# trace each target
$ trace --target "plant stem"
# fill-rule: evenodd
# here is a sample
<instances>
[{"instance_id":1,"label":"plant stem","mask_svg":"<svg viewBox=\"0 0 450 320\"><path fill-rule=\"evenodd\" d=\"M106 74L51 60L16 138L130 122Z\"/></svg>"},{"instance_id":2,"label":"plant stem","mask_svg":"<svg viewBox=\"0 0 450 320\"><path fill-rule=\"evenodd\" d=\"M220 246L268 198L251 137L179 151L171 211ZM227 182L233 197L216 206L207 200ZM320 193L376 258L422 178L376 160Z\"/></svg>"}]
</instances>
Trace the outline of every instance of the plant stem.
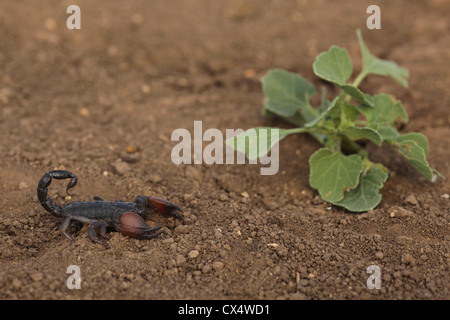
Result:
<instances>
[{"instance_id":1,"label":"plant stem","mask_svg":"<svg viewBox=\"0 0 450 320\"><path fill-rule=\"evenodd\" d=\"M355 87L358 87L360 84L364 79L367 75L367 71L366 73L365 70L362 70L359 74L355 79L353 83L351 84Z\"/></svg>"}]
</instances>

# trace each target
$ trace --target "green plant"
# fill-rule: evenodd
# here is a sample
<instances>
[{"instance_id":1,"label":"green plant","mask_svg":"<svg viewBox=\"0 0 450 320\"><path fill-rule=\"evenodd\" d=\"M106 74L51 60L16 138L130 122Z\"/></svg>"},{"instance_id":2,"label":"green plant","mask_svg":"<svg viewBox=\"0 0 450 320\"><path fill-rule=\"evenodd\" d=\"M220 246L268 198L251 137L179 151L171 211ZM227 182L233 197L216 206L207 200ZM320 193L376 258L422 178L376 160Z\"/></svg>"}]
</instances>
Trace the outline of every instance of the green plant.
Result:
<instances>
[{"instance_id":1,"label":"green plant","mask_svg":"<svg viewBox=\"0 0 450 320\"><path fill-rule=\"evenodd\" d=\"M317 93L315 87L299 75L279 69L272 70L261 80L264 93L266 97L264 105L264 114L279 116L297 127L292 129L266 128L256 128L252 130L266 129L268 133L263 139L271 139L270 130L278 130L278 141L262 141L270 147L258 153L251 152L244 139L238 139L239 136L227 140L227 144L245 153L249 159L261 157L269 152L271 146L287 136L296 133L309 133L324 146L313 154L309 160L310 170L309 184L317 190L323 200L355 212L367 211L377 206L382 198L379 192L388 177L388 169L380 163L375 163L369 160L368 154L358 141L368 140L379 146L386 143L399 153L428 180L433 180L434 176L440 174L429 166L426 157L429 150L427 138L420 133L399 134L397 126L408 121L408 117L400 101L395 100L388 94L379 94L372 96L362 92L358 87L366 76L372 74L389 76L406 88L409 72L393 62L376 58L371 54L363 41L360 30L357 34L362 56L362 69L353 82L349 82L353 69L348 52L340 47L332 46L328 51L318 55L313 65L314 72L318 77L331 83L340 89L340 94L331 101L327 100L325 88L322 89L320 106L313 107L309 99ZM248 130L240 135L246 136ZM260 145L261 141L252 142Z\"/></svg>"}]
</instances>

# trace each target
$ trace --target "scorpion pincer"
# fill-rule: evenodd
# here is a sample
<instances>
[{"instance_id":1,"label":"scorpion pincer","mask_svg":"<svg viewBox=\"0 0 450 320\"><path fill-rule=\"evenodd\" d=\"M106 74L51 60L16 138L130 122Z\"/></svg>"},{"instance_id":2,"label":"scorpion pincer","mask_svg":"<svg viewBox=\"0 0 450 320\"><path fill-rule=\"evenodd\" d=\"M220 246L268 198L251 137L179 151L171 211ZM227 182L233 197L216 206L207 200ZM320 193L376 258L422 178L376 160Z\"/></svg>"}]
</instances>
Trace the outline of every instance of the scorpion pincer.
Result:
<instances>
[{"instance_id":1,"label":"scorpion pincer","mask_svg":"<svg viewBox=\"0 0 450 320\"><path fill-rule=\"evenodd\" d=\"M70 179L66 189L66 193L72 188L76 186L78 180L74 174L65 170L55 170L45 173L39 182L37 189L37 195L42 207L54 216L63 219L59 230L73 243L74 239L66 232L71 222L76 222L88 225L88 232L89 236L94 242L99 243L109 248L108 244L98 238L97 229L102 237L109 239L108 230L118 231L127 236L139 239L151 239L156 237L162 233L161 226L153 227L149 227L145 222L149 211L158 212L167 217L173 217L184 222L183 216L181 215L182 209L176 205L164 199L156 197L140 196L136 197L135 202L112 201L106 201L102 198L98 196L94 196L94 201L80 202L71 202L62 207L58 204L54 204L51 198L47 197L48 188L53 179Z\"/></svg>"}]
</instances>

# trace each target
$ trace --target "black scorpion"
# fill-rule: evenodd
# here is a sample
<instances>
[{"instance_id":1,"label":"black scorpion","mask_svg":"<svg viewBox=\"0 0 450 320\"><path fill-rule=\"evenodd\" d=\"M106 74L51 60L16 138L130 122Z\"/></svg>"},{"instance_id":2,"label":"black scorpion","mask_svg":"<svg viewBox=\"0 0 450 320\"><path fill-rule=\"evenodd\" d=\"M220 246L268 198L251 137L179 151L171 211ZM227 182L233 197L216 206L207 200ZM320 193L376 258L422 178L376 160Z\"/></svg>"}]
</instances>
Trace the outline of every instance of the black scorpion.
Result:
<instances>
[{"instance_id":1,"label":"black scorpion","mask_svg":"<svg viewBox=\"0 0 450 320\"><path fill-rule=\"evenodd\" d=\"M164 199L156 197L141 196L137 196L134 202L124 202L119 200L114 202L106 201L102 198L98 196L94 196L95 201L79 202L73 202L69 203L63 207L54 203L51 198L47 197L48 188L53 179L70 179L66 189L66 193L77 184L77 177L71 172L64 170L55 170L45 173L39 182L37 189L37 195L40 202L43 207L54 216L63 219L60 230L64 236L66 236L73 244L74 240L66 231L72 221L88 225L88 232L89 236L94 242L99 243L109 248L108 244L98 239L97 229L102 237L109 239L110 237L106 232L110 230L118 231L127 236L139 239L151 239L156 237L162 233L161 226L153 227L149 227L145 221L148 215L148 211L156 211L168 217L173 217L184 222L184 218L181 214L183 211L180 207Z\"/></svg>"}]
</instances>

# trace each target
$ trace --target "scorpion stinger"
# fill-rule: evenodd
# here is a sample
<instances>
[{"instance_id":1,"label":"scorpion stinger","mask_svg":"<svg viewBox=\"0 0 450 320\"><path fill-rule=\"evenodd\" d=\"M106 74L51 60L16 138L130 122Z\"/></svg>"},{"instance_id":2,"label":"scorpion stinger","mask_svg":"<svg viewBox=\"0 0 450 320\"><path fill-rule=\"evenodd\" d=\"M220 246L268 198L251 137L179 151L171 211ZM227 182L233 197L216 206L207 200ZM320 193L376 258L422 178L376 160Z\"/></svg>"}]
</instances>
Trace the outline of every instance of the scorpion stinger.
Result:
<instances>
[{"instance_id":1,"label":"scorpion stinger","mask_svg":"<svg viewBox=\"0 0 450 320\"><path fill-rule=\"evenodd\" d=\"M68 193L69 189L75 187L77 183L77 177L70 172L65 170L54 170L46 173L44 175L40 180L38 184L37 191L37 195L40 202L43 207L54 216L58 217L62 217L62 212L61 207L57 204L53 204L52 198L47 198L48 191L48 187L51 183L53 178L59 180L71 178L66 188L66 192Z\"/></svg>"},{"instance_id":2,"label":"scorpion stinger","mask_svg":"<svg viewBox=\"0 0 450 320\"><path fill-rule=\"evenodd\" d=\"M98 196L94 196L94 201L78 202L71 202L63 207L53 203L52 199L47 197L48 187L51 183L52 179L71 179L66 189L66 192L77 184L77 179L75 175L68 171L64 170L54 170L46 173L39 182L37 190L38 197L42 206L53 215L63 219L60 229L61 233L74 243L74 239L66 232L72 222L75 222L88 225L88 234L92 241L103 245L107 248L109 248L108 244L97 238L99 234L102 238L108 238L107 229L111 230L118 231L127 236L139 239L151 239L156 237L163 233L160 226L154 227L149 227L145 221L147 217L149 209L153 209L168 216L174 217L180 220L184 221L183 216L180 214L183 210L176 205L166 200L159 198L140 196L136 197L135 202L115 201L107 201Z\"/></svg>"}]
</instances>

